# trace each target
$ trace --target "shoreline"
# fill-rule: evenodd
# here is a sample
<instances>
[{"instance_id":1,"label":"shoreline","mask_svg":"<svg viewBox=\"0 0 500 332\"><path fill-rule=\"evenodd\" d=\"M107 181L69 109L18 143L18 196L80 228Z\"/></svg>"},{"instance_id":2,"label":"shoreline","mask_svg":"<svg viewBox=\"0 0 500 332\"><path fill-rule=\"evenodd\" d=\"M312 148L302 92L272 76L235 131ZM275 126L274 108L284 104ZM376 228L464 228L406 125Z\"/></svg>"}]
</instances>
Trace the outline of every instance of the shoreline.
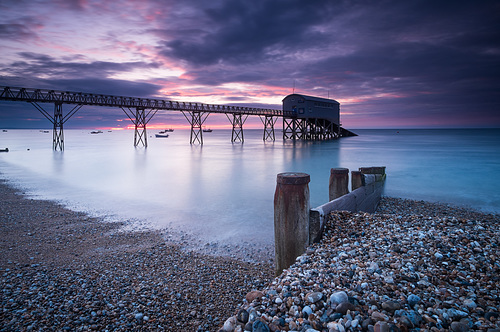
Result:
<instances>
[{"instance_id":1,"label":"shoreline","mask_svg":"<svg viewBox=\"0 0 500 332\"><path fill-rule=\"evenodd\" d=\"M215 255L229 248L203 248L213 255L188 250L168 239L168 233L160 231L123 231L124 223L111 223L69 210L54 202L28 198L7 184L5 180L0 180L0 212L2 237L0 241L0 284L2 289L0 330L114 330L219 331L222 326L226 331L243 330L246 324L238 323L237 314L245 310L255 319L274 329L284 327L279 324L284 321L287 327L316 327L320 331L370 330L379 322L371 318L374 312L386 315L392 329L398 327L401 331L414 330L415 325L404 325L407 321L383 308L391 294L380 294L380 276L385 277L396 270L378 272L379 276L364 281L372 290L373 299L368 302L369 309L365 312L352 310L352 316L339 315L330 299L333 291L344 291L363 308L364 294L360 292L363 282L357 281L357 288L351 290L345 276L351 277L352 270L338 265L346 258L338 257L334 266L322 267L320 263L359 249L349 234L337 231L330 221L323 243L314 245L278 278L274 278L274 267L269 259L250 261ZM404 219L432 220L445 218L463 220L491 219L498 226L500 216L443 204L384 197L376 214L355 214L337 213L343 221L350 220L349 229L355 229L362 221L366 229L376 235L384 232L379 224L369 225L370 222L387 222L388 216ZM496 305L487 306L490 322L486 322L477 330L486 331L487 324L491 323L490 330L496 332L500 325L498 293ZM305 303L307 295L317 290L323 293L321 303ZM398 301L401 308L414 311L415 307L408 308L408 298L401 295ZM429 320L434 326L425 325L428 329L437 328L433 316L423 311L421 317ZM360 261L373 260L373 250L363 249L368 256ZM314 311L313 316L305 316L303 309L307 306ZM325 275L336 275L327 287ZM320 283L313 278L319 272L324 277ZM426 252L412 252L424 260ZM338 247L337 241L342 241L342 251L331 250ZM464 322L456 321L455 327L465 328ZM451 323L437 330L452 330ZM474 304L480 306L484 305L476 296ZM336 233L336 242L327 237ZM328 312L328 322L320 320ZM275 320L286 307L286 314ZM388 268L384 262L379 262L380 267ZM292 296L284 296L287 288ZM374 257L386 251L381 249ZM250 294L258 295L254 301ZM459 289L451 294L461 294ZM415 310L425 310L422 305ZM369 264L360 268L367 269Z\"/></svg>"},{"instance_id":2,"label":"shoreline","mask_svg":"<svg viewBox=\"0 0 500 332\"><path fill-rule=\"evenodd\" d=\"M146 231L134 232L122 231L123 223L112 223L89 217L83 213L71 211L54 202L27 198L20 191L9 186L4 180L0 180L0 231L2 235L0 242L0 287L2 291L1 301L0 331L15 330L101 330L124 331L143 329L174 331L217 331L224 319L232 313L241 299L251 290L263 287L273 276L273 266L268 262L248 262L229 257L209 255L182 249L180 245L166 239L165 233L160 231Z\"/></svg>"}]
</instances>

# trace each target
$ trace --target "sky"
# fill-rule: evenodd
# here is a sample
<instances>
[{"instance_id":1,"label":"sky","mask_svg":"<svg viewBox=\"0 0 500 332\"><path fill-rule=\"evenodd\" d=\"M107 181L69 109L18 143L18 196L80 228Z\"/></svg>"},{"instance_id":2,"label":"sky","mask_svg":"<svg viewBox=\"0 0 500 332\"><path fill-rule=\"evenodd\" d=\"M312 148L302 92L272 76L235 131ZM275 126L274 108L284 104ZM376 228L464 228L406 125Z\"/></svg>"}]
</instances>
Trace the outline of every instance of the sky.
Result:
<instances>
[{"instance_id":1,"label":"sky","mask_svg":"<svg viewBox=\"0 0 500 332\"><path fill-rule=\"evenodd\" d=\"M249 106L281 109L282 99L292 92L337 100L341 105L341 121L344 128L500 128L500 0L462 1L425 0L421 1L238 0L0 0L0 86L9 86L155 98L180 101ZM0 105L0 128L49 128L51 123L29 103L2 101ZM124 128L132 124L121 109L84 107L64 126L87 128ZM180 112L158 112L147 126L154 127L189 127L188 122ZM205 122L213 127L231 126L227 118L211 114ZM244 126L262 128L259 118L250 118ZM54 105L44 104L50 114Z\"/></svg>"}]
</instances>

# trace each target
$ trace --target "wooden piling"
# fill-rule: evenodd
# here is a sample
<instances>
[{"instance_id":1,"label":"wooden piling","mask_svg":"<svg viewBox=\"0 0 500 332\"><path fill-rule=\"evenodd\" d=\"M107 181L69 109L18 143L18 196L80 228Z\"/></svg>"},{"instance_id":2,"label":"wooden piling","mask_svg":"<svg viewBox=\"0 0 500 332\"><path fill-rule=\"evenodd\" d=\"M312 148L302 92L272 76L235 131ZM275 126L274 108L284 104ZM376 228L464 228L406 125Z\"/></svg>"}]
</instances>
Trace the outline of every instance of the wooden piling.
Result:
<instances>
[{"instance_id":1,"label":"wooden piling","mask_svg":"<svg viewBox=\"0 0 500 332\"><path fill-rule=\"evenodd\" d=\"M329 201L331 201L348 193L349 193L348 188L349 173L349 169L345 168L332 168L329 181Z\"/></svg>"},{"instance_id":2,"label":"wooden piling","mask_svg":"<svg viewBox=\"0 0 500 332\"><path fill-rule=\"evenodd\" d=\"M353 191L363 186L363 173L360 171L352 171L351 174L351 191Z\"/></svg>"},{"instance_id":3,"label":"wooden piling","mask_svg":"<svg viewBox=\"0 0 500 332\"><path fill-rule=\"evenodd\" d=\"M275 240L275 271L277 276L285 269L292 265L297 257L303 254L309 243L309 221L310 199L309 188L310 176L305 173L298 173L290 172L277 174L277 182L274 200L274 218Z\"/></svg>"}]
</instances>

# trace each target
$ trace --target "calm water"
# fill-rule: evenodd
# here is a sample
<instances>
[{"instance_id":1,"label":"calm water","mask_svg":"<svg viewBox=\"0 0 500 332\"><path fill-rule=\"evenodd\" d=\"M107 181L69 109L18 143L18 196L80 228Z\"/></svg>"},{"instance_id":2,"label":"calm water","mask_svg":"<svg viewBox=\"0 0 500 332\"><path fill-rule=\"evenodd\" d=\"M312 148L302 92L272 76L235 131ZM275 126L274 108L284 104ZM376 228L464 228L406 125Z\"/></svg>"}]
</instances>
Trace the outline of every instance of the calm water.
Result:
<instances>
[{"instance_id":1,"label":"calm water","mask_svg":"<svg viewBox=\"0 0 500 332\"><path fill-rule=\"evenodd\" d=\"M500 196L498 175L500 171L500 130L399 130L356 130L359 136L332 141L318 142L262 142L262 130L245 130L245 144L230 142L231 131L219 130L204 134L204 146L189 145L189 131L175 130L168 139L149 137L148 149L133 147L133 131L116 131L93 135L86 130L65 130L65 152L52 152L51 133L45 134L35 130L10 130L0 133L0 148L9 147L10 153L0 153L0 175L33 196L60 201L71 208L111 219L130 220L131 227L146 226L156 228L170 227L188 232L203 241L215 240L233 242L273 243L273 200L277 173L292 171L310 173L311 207L327 202L330 167L346 167L352 170L365 166L387 166L386 195L463 205L489 212L500 213Z\"/></svg>"}]
</instances>

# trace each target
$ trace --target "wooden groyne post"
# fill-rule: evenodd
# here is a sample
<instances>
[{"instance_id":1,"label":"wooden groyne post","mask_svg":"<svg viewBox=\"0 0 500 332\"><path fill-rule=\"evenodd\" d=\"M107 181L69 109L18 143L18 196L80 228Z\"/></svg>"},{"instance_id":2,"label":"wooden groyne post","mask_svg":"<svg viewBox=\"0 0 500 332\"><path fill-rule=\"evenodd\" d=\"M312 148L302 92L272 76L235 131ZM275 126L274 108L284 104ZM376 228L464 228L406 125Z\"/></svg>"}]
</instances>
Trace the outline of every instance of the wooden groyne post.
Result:
<instances>
[{"instance_id":1,"label":"wooden groyne post","mask_svg":"<svg viewBox=\"0 0 500 332\"><path fill-rule=\"evenodd\" d=\"M309 186L310 176L305 173L291 173L281 173L277 175L277 181L274 199L274 219L275 241L275 271L277 275L294 263L296 258L301 255L309 244L309 222L310 200Z\"/></svg>"},{"instance_id":2,"label":"wooden groyne post","mask_svg":"<svg viewBox=\"0 0 500 332\"><path fill-rule=\"evenodd\" d=\"M333 200L344 195L348 193L349 169L345 168L332 168L330 173L329 186L329 201Z\"/></svg>"}]
</instances>

